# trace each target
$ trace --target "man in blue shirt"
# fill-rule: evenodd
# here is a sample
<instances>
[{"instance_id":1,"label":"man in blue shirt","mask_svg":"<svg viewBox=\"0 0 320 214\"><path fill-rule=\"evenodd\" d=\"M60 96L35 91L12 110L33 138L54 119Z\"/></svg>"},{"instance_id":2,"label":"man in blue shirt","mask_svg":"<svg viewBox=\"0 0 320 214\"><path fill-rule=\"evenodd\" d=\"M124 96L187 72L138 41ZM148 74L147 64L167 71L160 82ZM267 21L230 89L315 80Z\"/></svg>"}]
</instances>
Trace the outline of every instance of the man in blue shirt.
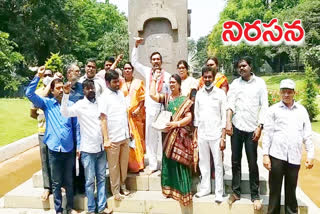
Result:
<instances>
[{"instance_id":1,"label":"man in blue shirt","mask_svg":"<svg viewBox=\"0 0 320 214\"><path fill-rule=\"evenodd\" d=\"M76 118L66 118L61 115L60 110L60 105L63 94L63 83L61 79L53 79L50 85L50 91L53 96L50 98L38 96L35 92L38 83L40 79L44 74L45 69L43 65L39 69L37 74L27 88L26 93L27 98L37 107L43 110L46 118L46 130L43 142L49 147L49 162L51 169L52 183L52 187L54 199L55 212L59 214L63 212L62 205L62 200L61 187L64 186L66 190L67 204L66 206L67 212L72 214L77 213L73 208L73 180L72 171L74 163L73 159L75 158L74 153L72 152L75 140L79 145L80 133Z\"/></svg>"}]
</instances>

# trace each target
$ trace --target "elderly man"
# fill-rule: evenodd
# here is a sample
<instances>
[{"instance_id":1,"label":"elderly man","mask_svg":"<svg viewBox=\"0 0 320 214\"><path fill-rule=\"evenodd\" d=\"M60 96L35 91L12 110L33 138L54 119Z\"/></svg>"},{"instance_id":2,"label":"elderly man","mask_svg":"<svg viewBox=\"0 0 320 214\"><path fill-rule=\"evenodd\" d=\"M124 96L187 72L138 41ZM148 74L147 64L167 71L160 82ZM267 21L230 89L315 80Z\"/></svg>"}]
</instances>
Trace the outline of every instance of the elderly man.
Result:
<instances>
[{"instance_id":1,"label":"elderly man","mask_svg":"<svg viewBox=\"0 0 320 214\"><path fill-rule=\"evenodd\" d=\"M226 133L231 136L232 164L232 186L233 194L230 195L228 203L230 204L240 199L241 191L240 187L241 179L241 169L242 149L244 145L248 162L249 170L249 177L251 194L251 198L255 210L261 210L261 205L259 191L259 172L257 162L257 153L258 141L260 137L264 122L264 115L268 105L267 89L264 80L254 75L252 71L251 59L248 57L244 57L237 61L237 67L240 77L234 80L230 86L230 89L228 93L228 103Z\"/></svg>"},{"instance_id":2,"label":"elderly man","mask_svg":"<svg viewBox=\"0 0 320 214\"><path fill-rule=\"evenodd\" d=\"M314 150L314 146L311 139L312 135L311 125L307 111L302 105L294 101L295 89L295 83L289 79L281 80L280 89L281 101L275 104L269 108L265 122L265 134L263 138L263 163L266 169L269 170L269 189L270 187L269 199L268 214L276 214L280 213L280 204L282 183L283 177L285 181L285 213L298 213L298 207L296 195L296 189L302 154L302 144L304 144L307 151L307 159L305 163L305 167L310 170L313 166Z\"/></svg>"},{"instance_id":3,"label":"elderly man","mask_svg":"<svg viewBox=\"0 0 320 214\"><path fill-rule=\"evenodd\" d=\"M67 69L67 79L71 84L71 89L69 97L70 100L75 103L81 99L85 98L84 97L82 86L82 84L78 82L80 77L80 68L75 64L71 64Z\"/></svg>"},{"instance_id":4,"label":"elderly man","mask_svg":"<svg viewBox=\"0 0 320 214\"><path fill-rule=\"evenodd\" d=\"M79 82L81 83L85 80L87 79L92 80L94 81L96 93L97 98L103 93L106 88L106 84L104 80L98 77L97 76L96 74L97 70L96 61L92 59L88 59L90 60L87 60L87 65L86 63L85 70L86 74L80 78Z\"/></svg>"},{"instance_id":5,"label":"elderly man","mask_svg":"<svg viewBox=\"0 0 320 214\"><path fill-rule=\"evenodd\" d=\"M150 98L149 90L152 77L153 73L158 69L161 73L160 77L157 81L156 86L158 93L168 94L170 90L168 85L169 83L170 74L162 69L162 55L158 52L153 52L150 57L150 61L152 68L142 65L138 60L138 46L143 42L143 38L137 38L135 45L132 52L132 64L135 68L145 79L146 91L145 93L146 97L145 101L146 113L146 131L145 138L146 150L149 161L149 171L146 173L150 174L158 170L157 159L158 149L158 145L162 145L161 142L161 132L153 128L152 125L160 111L161 107L161 104L156 102ZM159 153L162 155L162 152Z\"/></svg>"}]
</instances>

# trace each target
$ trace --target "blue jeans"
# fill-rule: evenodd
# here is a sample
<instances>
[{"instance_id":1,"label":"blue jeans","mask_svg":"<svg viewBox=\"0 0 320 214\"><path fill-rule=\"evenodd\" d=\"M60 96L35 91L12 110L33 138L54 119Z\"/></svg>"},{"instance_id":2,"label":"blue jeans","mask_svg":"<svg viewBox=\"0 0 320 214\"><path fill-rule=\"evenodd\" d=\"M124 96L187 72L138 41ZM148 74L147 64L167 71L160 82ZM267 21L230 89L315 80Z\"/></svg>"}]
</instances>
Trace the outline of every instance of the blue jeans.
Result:
<instances>
[{"instance_id":1,"label":"blue jeans","mask_svg":"<svg viewBox=\"0 0 320 214\"><path fill-rule=\"evenodd\" d=\"M98 213L104 210L106 206L107 202L107 196L105 184L106 170L106 155L105 150L97 153L91 153L81 152L81 160L84 167L85 179L85 187L86 195L88 199L88 212L95 212L96 206L94 195L95 187L95 177L97 182L97 197Z\"/></svg>"},{"instance_id":2,"label":"blue jeans","mask_svg":"<svg viewBox=\"0 0 320 214\"><path fill-rule=\"evenodd\" d=\"M73 173L72 175L74 163L73 159L75 158L73 151L67 153L61 152L57 152L49 150L49 162L51 171L52 187L52 191L53 191L55 211L58 212L63 212L62 205L62 200L61 187L64 186L66 191L66 196L67 200L66 207L67 211L73 210Z\"/></svg>"}]
</instances>

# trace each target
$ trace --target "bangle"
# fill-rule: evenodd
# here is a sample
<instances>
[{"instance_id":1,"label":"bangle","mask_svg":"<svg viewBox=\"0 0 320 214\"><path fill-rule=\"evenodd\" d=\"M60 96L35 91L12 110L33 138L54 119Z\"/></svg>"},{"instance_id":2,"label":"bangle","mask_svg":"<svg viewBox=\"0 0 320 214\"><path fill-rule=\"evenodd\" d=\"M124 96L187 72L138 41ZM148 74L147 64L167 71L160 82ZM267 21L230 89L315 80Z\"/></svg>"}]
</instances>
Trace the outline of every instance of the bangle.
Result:
<instances>
[{"instance_id":1,"label":"bangle","mask_svg":"<svg viewBox=\"0 0 320 214\"><path fill-rule=\"evenodd\" d=\"M225 138L221 138L221 141L222 139L225 143L226 141L226 139Z\"/></svg>"}]
</instances>

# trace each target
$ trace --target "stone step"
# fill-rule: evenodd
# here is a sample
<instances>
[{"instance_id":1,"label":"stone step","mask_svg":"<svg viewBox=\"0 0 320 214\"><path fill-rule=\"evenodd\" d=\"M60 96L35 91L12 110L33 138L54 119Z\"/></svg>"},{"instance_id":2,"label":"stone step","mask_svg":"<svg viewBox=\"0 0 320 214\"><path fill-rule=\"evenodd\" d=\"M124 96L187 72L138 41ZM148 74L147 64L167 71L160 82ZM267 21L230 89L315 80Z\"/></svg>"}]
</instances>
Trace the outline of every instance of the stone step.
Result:
<instances>
[{"instance_id":1,"label":"stone step","mask_svg":"<svg viewBox=\"0 0 320 214\"><path fill-rule=\"evenodd\" d=\"M134 192L121 201L117 201L112 197L108 199L108 204L114 211L119 212L132 212L145 213L168 214L174 213L175 214L206 214L219 213L242 214L262 214L267 213L268 196L262 196L262 202L263 206L261 211L255 211L249 195L242 195L242 198L231 206L228 205L227 201L227 197L224 197L224 201L220 204L214 203L214 195L209 195L201 198L197 198L193 197L193 202L190 206L185 207L175 200L163 197L161 191L138 191ZM300 214L308 214L308 207L298 200ZM282 205L281 213L285 213ZM283 200L281 203L283 204Z\"/></svg>"},{"instance_id":2,"label":"stone step","mask_svg":"<svg viewBox=\"0 0 320 214\"><path fill-rule=\"evenodd\" d=\"M168 214L173 213L177 214L182 213L186 214L191 213L202 213L200 214L212 213L213 210L219 213L235 213L239 214L244 213L266 213L268 200L268 196L262 196L263 210L260 212L254 212L249 195L244 194L240 201L235 202L231 207L226 203L227 197L224 198L224 202L219 205L214 203L214 196L210 195L200 198L194 198L193 204L188 207L181 207L179 203L172 199L167 199L163 197L161 191L135 191L120 202L114 200L112 196L108 198L108 206L116 212L123 213L147 213ZM5 195L2 199L2 209L37 209L50 211L54 209L53 196L51 195L48 201L43 202L39 199L44 189L40 188L34 188L32 184L32 180L30 179ZM87 198L83 195L76 195L74 201L75 209L82 211L87 210ZM306 214L309 208L300 200L298 201L300 214ZM64 194L63 195L64 207L66 200Z\"/></svg>"},{"instance_id":3,"label":"stone step","mask_svg":"<svg viewBox=\"0 0 320 214\"><path fill-rule=\"evenodd\" d=\"M126 181L128 190L145 191L161 191L161 173L162 172L158 171L150 175L147 175L143 173L129 173ZM250 188L249 177L247 173L242 174L241 190L243 194L250 194ZM42 172L40 171L33 175L32 179L33 183L33 187L38 188L42 188L43 186ZM224 177L225 193L232 193L232 176L226 173ZM267 181L265 178L260 176L260 195L267 195L269 192ZM201 179L197 177L193 177L193 184L192 191L197 192L200 180ZM215 188L214 179L212 179L211 187L213 193ZM109 182L108 170L107 172L107 178L106 182Z\"/></svg>"}]
</instances>

